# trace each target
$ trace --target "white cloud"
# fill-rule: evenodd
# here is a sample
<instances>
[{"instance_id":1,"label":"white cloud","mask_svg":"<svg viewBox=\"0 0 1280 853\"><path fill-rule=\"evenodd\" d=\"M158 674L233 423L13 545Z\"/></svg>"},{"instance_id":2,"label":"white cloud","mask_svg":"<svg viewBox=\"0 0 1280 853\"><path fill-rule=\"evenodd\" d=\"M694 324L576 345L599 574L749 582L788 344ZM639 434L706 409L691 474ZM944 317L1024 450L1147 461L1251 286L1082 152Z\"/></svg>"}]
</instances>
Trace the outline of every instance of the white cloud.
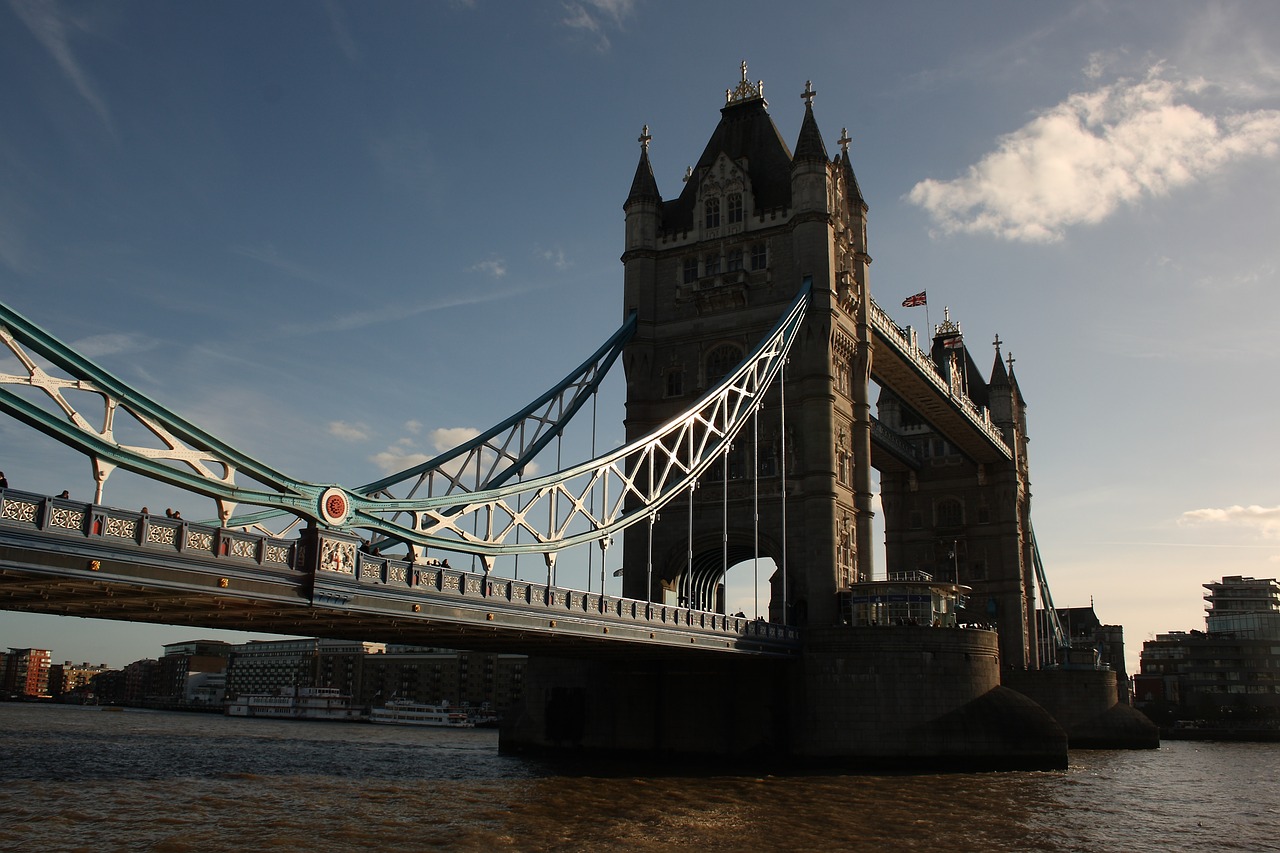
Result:
<instances>
[{"instance_id":1,"label":"white cloud","mask_svg":"<svg viewBox=\"0 0 1280 853\"><path fill-rule=\"evenodd\" d=\"M467 427L459 428L440 428L433 430L430 434L430 441L437 452L444 452L462 444L481 434L478 429Z\"/></svg>"},{"instance_id":2,"label":"white cloud","mask_svg":"<svg viewBox=\"0 0 1280 853\"><path fill-rule=\"evenodd\" d=\"M327 425L327 429L330 434L344 441L357 442L366 440L369 436L369 428L364 423L349 423L342 421L332 421Z\"/></svg>"},{"instance_id":3,"label":"white cloud","mask_svg":"<svg viewBox=\"0 0 1280 853\"><path fill-rule=\"evenodd\" d=\"M542 249L537 251L538 256L543 260L550 264L558 271L564 271L572 266L573 262L567 259L562 248L557 247L552 249Z\"/></svg>"},{"instance_id":4,"label":"white cloud","mask_svg":"<svg viewBox=\"0 0 1280 853\"><path fill-rule=\"evenodd\" d=\"M111 115L106 103L72 52L67 32L66 22L55 4L30 0L10 0L10 5L13 10L52 57L68 80L80 95L98 115L108 131L114 132Z\"/></svg>"},{"instance_id":5,"label":"white cloud","mask_svg":"<svg viewBox=\"0 0 1280 853\"><path fill-rule=\"evenodd\" d=\"M350 33L345 13L335 0L324 0L323 6L329 19L330 27L335 41L347 60L353 63L358 62L361 57L360 50Z\"/></svg>"},{"instance_id":6,"label":"white cloud","mask_svg":"<svg viewBox=\"0 0 1280 853\"><path fill-rule=\"evenodd\" d=\"M414 420L408 420L403 426L406 431L413 435L420 433L423 425L420 421Z\"/></svg>"},{"instance_id":7,"label":"white cloud","mask_svg":"<svg viewBox=\"0 0 1280 853\"><path fill-rule=\"evenodd\" d=\"M72 344L72 348L82 355L90 359L126 353L144 352L153 349L158 345L156 340L144 335L119 333L111 333L80 339Z\"/></svg>"},{"instance_id":8,"label":"white cloud","mask_svg":"<svg viewBox=\"0 0 1280 853\"><path fill-rule=\"evenodd\" d=\"M505 261L499 258L494 258L479 262L470 267L469 271L485 273L495 278L501 278L505 276L507 272Z\"/></svg>"},{"instance_id":9,"label":"white cloud","mask_svg":"<svg viewBox=\"0 0 1280 853\"><path fill-rule=\"evenodd\" d=\"M1207 508L1188 511L1183 513L1178 522L1182 526L1212 525L1221 525L1256 529L1266 538L1280 537L1280 507L1244 506L1236 505L1225 508Z\"/></svg>"},{"instance_id":10,"label":"white cloud","mask_svg":"<svg viewBox=\"0 0 1280 853\"><path fill-rule=\"evenodd\" d=\"M394 446L369 458L377 468L385 474L392 474L420 464L432 458L429 454L409 452L406 448Z\"/></svg>"},{"instance_id":11,"label":"white cloud","mask_svg":"<svg viewBox=\"0 0 1280 853\"><path fill-rule=\"evenodd\" d=\"M299 279L313 283L331 286L330 282L319 273L285 257L270 242L259 246L231 246L230 251L235 254L257 261Z\"/></svg>"},{"instance_id":12,"label":"white cloud","mask_svg":"<svg viewBox=\"0 0 1280 853\"><path fill-rule=\"evenodd\" d=\"M1280 110L1261 110L1218 116L1202 113L1184 100L1207 87L1203 80L1165 80L1158 65L1141 81L1122 80L1091 92L1077 93L999 140L998 148L970 167L964 176L951 181L928 179L915 184L906 199L926 209L945 233L984 233L1010 240L1048 242L1060 240L1067 226L1099 223L1123 205L1131 205L1207 177L1233 161L1248 156L1274 157L1280 150Z\"/></svg>"},{"instance_id":13,"label":"white cloud","mask_svg":"<svg viewBox=\"0 0 1280 853\"><path fill-rule=\"evenodd\" d=\"M607 52L612 46L606 30L622 30L625 18L631 14L634 0L583 0L583 2L567 2L563 4L565 15L561 20L561 24L586 36L595 43L595 48L601 52Z\"/></svg>"}]
</instances>

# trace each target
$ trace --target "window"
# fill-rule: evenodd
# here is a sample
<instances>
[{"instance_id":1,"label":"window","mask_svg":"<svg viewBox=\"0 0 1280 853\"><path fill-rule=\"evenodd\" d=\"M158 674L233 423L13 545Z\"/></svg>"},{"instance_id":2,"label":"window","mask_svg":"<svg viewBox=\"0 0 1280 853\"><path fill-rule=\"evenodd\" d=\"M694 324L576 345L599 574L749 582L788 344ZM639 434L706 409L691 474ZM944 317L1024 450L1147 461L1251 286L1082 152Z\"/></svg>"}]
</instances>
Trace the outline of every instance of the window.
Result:
<instances>
[{"instance_id":1,"label":"window","mask_svg":"<svg viewBox=\"0 0 1280 853\"><path fill-rule=\"evenodd\" d=\"M936 510L937 527L960 527L963 523L963 509L961 504L958 500L950 499L945 499L937 503Z\"/></svg>"},{"instance_id":2,"label":"window","mask_svg":"<svg viewBox=\"0 0 1280 853\"><path fill-rule=\"evenodd\" d=\"M741 223L743 219L743 202L741 193L729 194L727 201L727 220L729 224Z\"/></svg>"},{"instance_id":3,"label":"window","mask_svg":"<svg viewBox=\"0 0 1280 853\"><path fill-rule=\"evenodd\" d=\"M741 248L736 248L728 251L726 255L726 270L729 272L735 272L743 269L743 254Z\"/></svg>"},{"instance_id":4,"label":"window","mask_svg":"<svg viewBox=\"0 0 1280 853\"><path fill-rule=\"evenodd\" d=\"M752 244L750 261L751 265L751 270L761 270L766 268L767 262L767 250L765 242Z\"/></svg>"},{"instance_id":5,"label":"window","mask_svg":"<svg viewBox=\"0 0 1280 853\"><path fill-rule=\"evenodd\" d=\"M705 223L705 228L718 228L721 223L720 198L709 198L704 201Z\"/></svg>"},{"instance_id":6,"label":"window","mask_svg":"<svg viewBox=\"0 0 1280 853\"><path fill-rule=\"evenodd\" d=\"M720 257L717 255L707 255L704 260L704 274L707 276L718 275L720 272Z\"/></svg>"},{"instance_id":7,"label":"window","mask_svg":"<svg viewBox=\"0 0 1280 853\"><path fill-rule=\"evenodd\" d=\"M698 260L695 256L684 259L683 272L683 283L688 284L694 282L698 276Z\"/></svg>"},{"instance_id":8,"label":"window","mask_svg":"<svg viewBox=\"0 0 1280 853\"><path fill-rule=\"evenodd\" d=\"M673 369L667 373L665 395L668 397L676 397L683 395L683 370L679 369Z\"/></svg>"},{"instance_id":9,"label":"window","mask_svg":"<svg viewBox=\"0 0 1280 853\"><path fill-rule=\"evenodd\" d=\"M715 385L734 367L742 360L742 351L736 346L729 344L723 344L712 350L707 359L706 366L706 383L708 387Z\"/></svg>"}]
</instances>

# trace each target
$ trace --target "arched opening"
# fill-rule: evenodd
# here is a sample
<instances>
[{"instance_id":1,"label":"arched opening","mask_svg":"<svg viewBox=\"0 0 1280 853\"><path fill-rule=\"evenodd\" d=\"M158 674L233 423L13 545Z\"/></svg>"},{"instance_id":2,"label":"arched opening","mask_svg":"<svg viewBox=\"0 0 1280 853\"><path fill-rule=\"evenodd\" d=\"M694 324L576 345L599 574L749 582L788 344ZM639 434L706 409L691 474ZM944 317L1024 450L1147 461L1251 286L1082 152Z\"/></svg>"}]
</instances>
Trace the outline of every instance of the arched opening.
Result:
<instances>
[{"instance_id":1,"label":"arched opening","mask_svg":"<svg viewBox=\"0 0 1280 853\"><path fill-rule=\"evenodd\" d=\"M674 583L674 603L698 609L731 615L740 614L748 618L769 618L773 578L779 567L774 559L761 553L757 558L751 543L731 543L727 551L719 545L695 552L691 572L686 561Z\"/></svg>"}]
</instances>

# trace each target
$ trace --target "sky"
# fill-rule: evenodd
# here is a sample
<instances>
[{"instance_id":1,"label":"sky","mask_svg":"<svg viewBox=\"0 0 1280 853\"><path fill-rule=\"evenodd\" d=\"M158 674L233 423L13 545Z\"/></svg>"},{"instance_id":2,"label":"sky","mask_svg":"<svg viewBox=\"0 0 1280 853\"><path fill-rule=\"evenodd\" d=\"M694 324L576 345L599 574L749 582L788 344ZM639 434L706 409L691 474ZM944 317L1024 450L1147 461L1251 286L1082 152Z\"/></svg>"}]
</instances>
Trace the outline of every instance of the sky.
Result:
<instances>
[{"instance_id":1,"label":"sky","mask_svg":"<svg viewBox=\"0 0 1280 853\"><path fill-rule=\"evenodd\" d=\"M925 308L898 308L903 297L927 289L929 321L958 320L978 364L989 366L998 334L1028 403L1033 523L1057 606L1094 606L1104 623L1124 625L1131 673L1143 641L1162 631L1203 628L1203 584L1228 575L1280 575L1280 483L1272 326L1280 312L1280 4L1265 2L1121 2L685 3L632 0L557 2L56 2L0 1L0 300L207 432L298 478L355 486L423 460L511 414L586 358L622 322L623 209L646 124L659 191L671 199L705 144L745 60L788 144L799 134L806 80L829 153L847 127L853 165L870 210L871 292L901 325L926 326ZM50 648L54 659L123 665L190 637L190 630L0 612L0 647ZM92 496L89 462L7 416L0 416L0 466L15 489ZM121 472L109 480L104 502L122 506L178 504L188 519L210 510ZM621 384L601 394L598 441L612 447L623 438Z\"/></svg>"}]
</instances>

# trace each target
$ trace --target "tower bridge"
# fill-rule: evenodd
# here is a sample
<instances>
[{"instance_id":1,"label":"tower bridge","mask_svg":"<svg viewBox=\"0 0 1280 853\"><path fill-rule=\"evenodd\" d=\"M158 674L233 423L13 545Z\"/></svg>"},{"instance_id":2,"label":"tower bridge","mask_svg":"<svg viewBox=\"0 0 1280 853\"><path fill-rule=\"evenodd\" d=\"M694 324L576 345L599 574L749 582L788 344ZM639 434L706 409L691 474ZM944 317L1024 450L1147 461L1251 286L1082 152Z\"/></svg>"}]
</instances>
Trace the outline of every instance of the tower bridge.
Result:
<instances>
[{"instance_id":1,"label":"tower bridge","mask_svg":"<svg viewBox=\"0 0 1280 853\"><path fill-rule=\"evenodd\" d=\"M871 298L868 207L854 174L847 131L829 158L806 83L804 119L793 150L784 142L744 64L740 83L727 91L719 122L676 199L663 199L651 167L647 125L625 209L623 323L595 354L533 402L469 442L411 469L355 487L300 481L244 454L137 392L7 307L0 306L0 410L90 457L98 490L91 504L7 491L0 493L0 607L14 610L528 652L527 708L503 733L504 748L570 748L596 753L757 754L792 760L873 762L879 760L1057 767L1065 760L1066 726L1107 743L1150 738L1117 704L1114 673L1091 673L1084 694L1034 675L1059 672L1037 656L1035 599L1048 590L1031 531L1026 403L997 338L992 370L984 377L949 314L923 344ZM965 621L944 605L930 624L884 627L847 606L872 580L873 471L879 471L888 573L972 603ZM567 465L540 465L616 363L626 377L626 444L598 457ZM116 467L211 498L217 518L197 525L109 508L103 490ZM767 620L730 614L725 589L730 567L764 558L774 561ZM575 547L599 552L599 588L581 591L556 584L557 558ZM522 553L543 558L546 582L504 574ZM435 563L439 554L473 555L482 570L464 573ZM148 443L124 443L119 425L129 419ZM621 595L606 592L614 576L621 576Z\"/></svg>"}]
</instances>

